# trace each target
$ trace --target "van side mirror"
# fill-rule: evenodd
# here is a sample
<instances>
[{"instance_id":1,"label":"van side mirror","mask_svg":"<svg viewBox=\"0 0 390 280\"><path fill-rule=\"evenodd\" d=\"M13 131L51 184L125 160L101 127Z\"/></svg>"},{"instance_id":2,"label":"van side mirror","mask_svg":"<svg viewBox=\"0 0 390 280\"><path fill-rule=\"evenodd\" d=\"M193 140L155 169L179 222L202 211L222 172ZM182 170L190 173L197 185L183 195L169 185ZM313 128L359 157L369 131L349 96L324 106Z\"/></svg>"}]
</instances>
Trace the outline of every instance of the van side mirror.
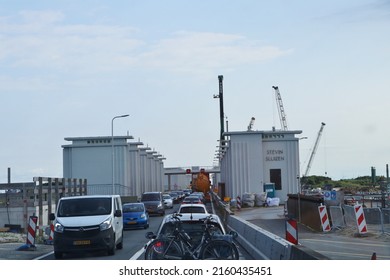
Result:
<instances>
[{"instance_id":1,"label":"van side mirror","mask_svg":"<svg viewBox=\"0 0 390 280\"><path fill-rule=\"evenodd\" d=\"M50 222L51 221L55 220L55 214L54 213L50 213L49 218Z\"/></svg>"},{"instance_id":2,"label":"van side mirror","mask_svg":"<svg viewBox=\"0 0 390 280\"><path fill-rule=\"evenodd\" d=\"M115 209L114 216L117 217L122 217L122 211L118 209L116 211Z\"/></svg>"}]
</instances>

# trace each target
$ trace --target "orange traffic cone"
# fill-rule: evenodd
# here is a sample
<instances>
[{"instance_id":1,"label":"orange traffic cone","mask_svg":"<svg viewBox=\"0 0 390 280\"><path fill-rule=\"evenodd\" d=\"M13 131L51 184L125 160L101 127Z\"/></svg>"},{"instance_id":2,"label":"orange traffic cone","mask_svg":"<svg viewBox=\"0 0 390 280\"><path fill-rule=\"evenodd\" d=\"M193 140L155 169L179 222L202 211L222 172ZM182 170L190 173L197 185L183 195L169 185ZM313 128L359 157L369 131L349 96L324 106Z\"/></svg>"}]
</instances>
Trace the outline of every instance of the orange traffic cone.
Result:
<instances>
[{"instance_id":1,"label":"orange traffic cone","mask_svg":"<svg viewBox=\"0 0 390 280\"><path fill-rule=\"evenodd\" d=\"M376 253L374 252L371 257L371 260L376 260L377 258L376 257Z\"/></svg>"}]
</instances>

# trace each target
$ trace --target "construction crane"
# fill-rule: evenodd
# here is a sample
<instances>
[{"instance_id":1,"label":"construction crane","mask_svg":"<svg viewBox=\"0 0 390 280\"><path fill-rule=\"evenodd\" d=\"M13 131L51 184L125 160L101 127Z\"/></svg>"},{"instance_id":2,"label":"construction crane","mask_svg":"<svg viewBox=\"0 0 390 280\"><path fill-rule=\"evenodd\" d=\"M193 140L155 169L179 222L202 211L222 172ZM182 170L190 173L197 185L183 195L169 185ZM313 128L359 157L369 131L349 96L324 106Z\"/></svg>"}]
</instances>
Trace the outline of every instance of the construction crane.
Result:
<instances>
[{"instance_id":1,"label":"construction crane","mask_svg":"<svg viewBox=\"0 0 390 280\"><path fill-rule=\"evenodd\" d=\"M220 139L222 142L224 139L223 133L225 132L224 127L224 120L225 114L224 116L223 98L223 75L219 75L218 77L219 85L219 93L220 94L212 96L215 98L219 98L220 100Z\"/></svg>"},{"instance_id":2,"label":"construction crane","mask_svg":"<svg viewBox=\"0 0 390 280\"><path fill-rule=\"evenodd\" d=\"M253 129L253 127L255 119L256 118L252 117L249 124L247 129L248 131L252 131Z\"/></svg>"},{"instance_id":3,"label":"construction crane","mask_svg":"<svg viewBox=\"0 0 390 280\"><path fill-rule=\"evenodd\" d=\"M315 154L321 137L323 129L325 125L324 121L323 123L322 121L320 129L318 133L317 138L314 145L313 149L310 156L308 164L306 168L306 170L303 176L303 177L307 177L309 173L314 157Z\"/></svg>"},{"instance_id":4,"label":"construction crane","mask_svg":"<svg viewBox=\"0 0 390 280\"><path fill-rule=\"evenodd\" d=\"M281 129L285 131L288 130L287 121L283 105L282 100L278 86L273 86L274 91L275 89L275 94L276 100L278 107L279 116L281 124Z\"/></svg>"}]
</instances>

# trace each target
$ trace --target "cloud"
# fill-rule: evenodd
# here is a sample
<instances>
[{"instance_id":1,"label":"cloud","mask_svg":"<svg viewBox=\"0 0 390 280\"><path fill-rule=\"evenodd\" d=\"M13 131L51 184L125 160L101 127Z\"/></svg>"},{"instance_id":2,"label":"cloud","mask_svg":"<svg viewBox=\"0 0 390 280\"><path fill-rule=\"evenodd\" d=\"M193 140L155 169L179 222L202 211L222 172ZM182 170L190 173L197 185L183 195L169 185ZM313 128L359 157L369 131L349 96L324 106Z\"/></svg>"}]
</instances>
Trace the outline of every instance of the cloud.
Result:
<instances>
[{"instance_id":1,"label":"cloud","mask_svg":"<svg viewBox=\"0 0 390 280\"><path fill-rule=\"evenodd\" d=\"M22 11L17 18L1 18L0 27L2 44L0 46L0 62L7 67L14 69L59 70L57 71L86 74L104 73L114 71L121 71L135 67L148 70L193 71L208 68L234 67L247 64L253 64L290 54L293 50L283 50L275 46L268 46L240 35L204 32L192 32L182 31L171 34L166 38L153 42L137 38L139 30L128 26L84 24L66 24L66 15L56 11Z\"/></svg>"},{"instance_id":2,"label":"cloud","mask_svg":"<svg viewBox=\"0 0 390 280\"><path fill-rule=\"evenodd\" d=\"M243 36L232 34L201 32L188 32L183 31L173 34L173 38L164 39L151 46L150 50L140 55L140 60L151 68L168 69L175 71L192 71L192 69L205 69L210 68L233 67L245 64L253 64L290 54L293 50L283 50L274 46L264 46L259 42L250 40Z\"/></svg>"}]
</instances>

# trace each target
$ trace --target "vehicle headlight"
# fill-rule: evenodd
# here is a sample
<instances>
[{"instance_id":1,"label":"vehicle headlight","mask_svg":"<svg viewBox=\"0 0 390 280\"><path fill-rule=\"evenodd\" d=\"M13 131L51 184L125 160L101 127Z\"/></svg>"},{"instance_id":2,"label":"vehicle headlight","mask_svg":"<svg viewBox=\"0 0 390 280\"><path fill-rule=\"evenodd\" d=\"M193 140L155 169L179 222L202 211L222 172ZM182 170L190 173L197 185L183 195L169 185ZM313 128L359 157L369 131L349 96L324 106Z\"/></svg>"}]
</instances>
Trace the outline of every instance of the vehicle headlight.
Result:
<instances>
[{"instance_id":1,"label":"vehicle headlight","mask_svg":"<svg viewBox=\"0 0 390 280\"><path fill-rule=\"evenodd\" d=\"M162 204L160 202L157 207L158 208L162 208Z\"/></svg>"},{"instance_id":2,"label":"vehicle headlight","mask_svg":"<svg viewBox=\"0 0 390 280\"><path fill-rule=\"evenodd\" d=\"M111 217L110 217L100 224L100 231L103 231L108 229L112 227L112 222Z\"/></svg>"},{"instance_id":3,"label":"vehicle headlight","mask_svg":"<svg viewBox=\"0 0 390 280\"><path fill-rule=\"evenodd\" d=\"M56 222L54 226L54 231L60 233L62 233L64 230L64 226L61 224L57 222Z\"/></svg>"},{"instance_id":4,"label":"vehicle headlight","mask_svg":"<svg viewBox=\"0 0 390 280\"><path fill-rule=\"evenodd\" d=\"M146 216L143 212L143 214L140 215L142 216L139 216L143 219L147 217Z\"/></svg>"}]
</instances>

